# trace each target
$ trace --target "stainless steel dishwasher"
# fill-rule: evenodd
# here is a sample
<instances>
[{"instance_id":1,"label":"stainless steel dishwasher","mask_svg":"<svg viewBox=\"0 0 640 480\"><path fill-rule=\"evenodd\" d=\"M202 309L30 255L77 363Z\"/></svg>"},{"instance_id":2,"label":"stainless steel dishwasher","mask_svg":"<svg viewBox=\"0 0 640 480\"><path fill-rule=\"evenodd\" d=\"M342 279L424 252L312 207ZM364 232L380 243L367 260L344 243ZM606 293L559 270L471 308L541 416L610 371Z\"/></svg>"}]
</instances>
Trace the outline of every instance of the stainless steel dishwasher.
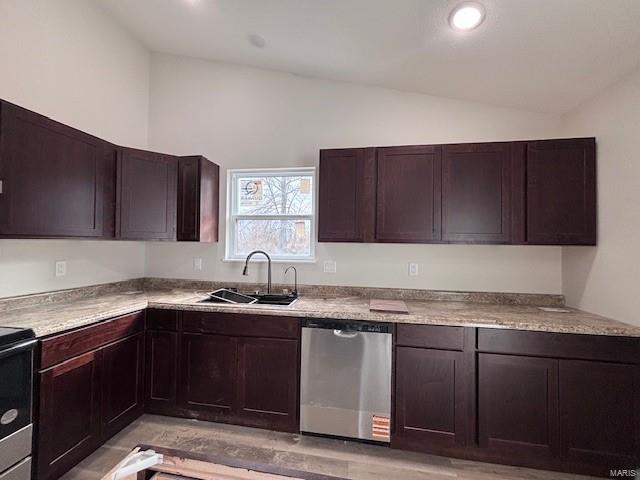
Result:
<instances>
[{"instance_id":1,"label":"stainless steel dishwasher","mask_svg":"<svg viewBox=\"0 0 640 480\"><path fill-rule=\"evenodd\" d=\"M300 431L305 432L383 442L389 442L390 434L392 338L390 325L385 323L310 319L304 319L302 326Z\"/></svg>"}]
</instances>

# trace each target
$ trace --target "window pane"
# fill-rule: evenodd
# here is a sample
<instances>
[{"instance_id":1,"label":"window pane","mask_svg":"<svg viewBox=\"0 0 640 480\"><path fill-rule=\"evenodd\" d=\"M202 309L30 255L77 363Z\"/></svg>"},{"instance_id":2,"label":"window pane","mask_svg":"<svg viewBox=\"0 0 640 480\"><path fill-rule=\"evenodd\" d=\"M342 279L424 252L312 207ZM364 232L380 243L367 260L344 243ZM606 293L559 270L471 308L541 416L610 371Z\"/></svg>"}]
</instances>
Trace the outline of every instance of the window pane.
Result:
<instances>
[{"instance_id":1,"label":"window pane","mask_svg":"<svg viewBox=\"0 0 640 480\"><path fill-rule=\"evenodd\" d=\"M237 214L242 215L311 215L313 195L312 175L298 175L296 176L248 176L236 177L236 196Z\"/></svg>"},{"instance_id":2,"label":"window pane","mask_svg":"<svg viewBox=\"0 0 640 480\"><path fill-rule=\"evenodd\" d=\"M311 243L311 220L237 220L236 227L236 238L235 255L245 255L256 249L265 250L268 254L276 256L302 256L307 257L311 255L310 247Z\"/></svg>"}]
</instances>

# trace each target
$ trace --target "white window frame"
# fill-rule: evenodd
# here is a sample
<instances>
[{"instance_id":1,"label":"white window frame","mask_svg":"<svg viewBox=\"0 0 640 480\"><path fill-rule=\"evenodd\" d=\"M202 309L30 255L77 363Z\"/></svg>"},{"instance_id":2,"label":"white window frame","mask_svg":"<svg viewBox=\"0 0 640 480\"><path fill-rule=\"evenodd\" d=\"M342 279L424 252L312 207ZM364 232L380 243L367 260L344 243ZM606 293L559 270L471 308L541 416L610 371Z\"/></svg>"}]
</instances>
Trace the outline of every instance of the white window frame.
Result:
<instances>
[{"instance_id":1,"label":"white window frame","mask_svg":"<svg viewBox=\"0 0 640 480\"><path fill-rule=\"evenodd\" d=\"M267 168L245 169L227 169L227 205L226 212L225 261L244 261L247 256L234 255L236 230L235 225L237 220L241 219L246 220L258 219L267 220L295 219L310 220L310 256L295 256L273 255L269 252L273 262L301 263L315 263L317 210L317 182L316 167L293 167L289 168ZM273 176L277 177L283 175L290 176L303 175L312 177L312 205L311 214L307 215L247 215L237 214L238 209L236 189L238 184L237 177L253 176L258 177ZM263 256L256 255L251 261L267 261Z\"/></svg>"}]
</instances>

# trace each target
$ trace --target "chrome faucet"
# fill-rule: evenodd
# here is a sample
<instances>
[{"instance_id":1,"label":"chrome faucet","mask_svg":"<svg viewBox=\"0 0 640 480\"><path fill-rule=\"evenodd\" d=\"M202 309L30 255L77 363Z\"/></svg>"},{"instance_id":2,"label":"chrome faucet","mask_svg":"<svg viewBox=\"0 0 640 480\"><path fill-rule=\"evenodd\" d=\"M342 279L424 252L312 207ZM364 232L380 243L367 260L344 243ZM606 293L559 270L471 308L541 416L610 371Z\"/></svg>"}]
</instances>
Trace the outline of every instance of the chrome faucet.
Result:
<instances>
[{"instance_id":1,"label":"chrome faucet","mask_svg":"<svg viewBox=\"0 0 640 480\"><path fill-rule=\"evenodd\" d=\"M294 288L293 292L292 292L294 296L297 296L298 287L297 270L294 266L290 266L284 271L284 275L285 277L288 272L291 268L294 272Z\"/></svg>"},{"instance_id":2,"label":"chrome faucet","mask_svg":"<svg viewBox=\"0 0 640 480\"><path fill-rule=\"evenodd\" d=\"M248 274L248 266L249 262L253 255L258 254L263 254L267 258L268 262L268 271L267 290L267 294L271 294L271 259L269 255L265 251L259 250L255 250L248 254L242 274L242 275L247 276Z\"/></svg>"}]
</instances>

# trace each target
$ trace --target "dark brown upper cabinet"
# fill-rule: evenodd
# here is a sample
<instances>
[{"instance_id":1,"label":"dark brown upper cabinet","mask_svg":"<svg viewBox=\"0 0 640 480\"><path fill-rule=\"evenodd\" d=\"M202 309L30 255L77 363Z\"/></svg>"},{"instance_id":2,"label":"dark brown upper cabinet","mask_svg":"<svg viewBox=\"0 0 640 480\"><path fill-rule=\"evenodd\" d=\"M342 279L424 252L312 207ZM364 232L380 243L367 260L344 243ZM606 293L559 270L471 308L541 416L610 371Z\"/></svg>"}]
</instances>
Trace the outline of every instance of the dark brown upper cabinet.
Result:
<instances>
[{"instance_id":1,"label":"dark brown upper cabinet","mask_svg":"<svg viewBox=\"0 0 640 480\"><path fill-rule=\"evenodd\" d=\"M219 194L219 166L202 156L189 156L180 158L178 162L178 213L177 218L178 226L177 237L178 241L218 242Z\"/></svg>"},{"instance_id":2,"label":"dark brown upper cabinet","mask_svg":"<svg viewBox=\"0 0 640 480\"><path fill-rule=\"evenodd\" d=\"M176 228L178 157L140 150L121 147L118 151L118 200L116 232L118 238L130 240L176 240Z\"/></svg>"},{"instance_id":3,"label":"dark brown upper cabinet","mask_svg":"<svg viewBox=\"0 0 640 480\"><path fill-rule=\"evenodd\" d=\"M319 241L350 242L546 244L551 245L596 245L596 163L594 138L552 140L320 150L319 213Z\"/></svg>"},{"instance_id":4,"label":"dark brown upper cabinet","mask_svg":"<svg viewBox=\"0 0 640 480\"><path fill-rule=\"evenodd\" d=\"M352 149L332 149L320 151L319 188L319 202L318 237L320 242L369 242L374 240L375 216L375 148L354 148Z\"/></svg>"},{"instance_id":5,"label":"dark brown upper cabinet","mask_svg":"<svg viewBox=\"0 0 640 480\"><path fill-rule=\"evenodd\" d=\"M596 155L594 138L582 138L580 139L550 140L527 142L526 147L526 235L527 243L536 244L575 245L596 245Z\"/></svg>"},{"instance_id":6,"label":"dark brown upper cabinet","mask_svg":"<svg viewBox=\"0 0 640 480\"><path fill-rule=\"evenodd\" d=\"M115 182L115 147L97 138L10 103L0 100L0 237L76 237L109 238L114 236Z\"/></svg>"},{"instance_id":7,"label":"dark brown upper cabinet","mask_svg":"<svg viewBox=\"0 0 640 480\"><path fill-rule=\"evenodd\" d=\"M511 237L511 143L479 143L471 144L443 145L442 157L442 240L449 242L494 243L510 243Z\"/></svg>"},{"instance_id":8,"label":"dark brown upper cabinet","mask_svg":"<svg viewBox=\"0 0 640 480\"><path fill-rule=\"evenodd\" d=\"M441 180L442 148L438 146L405 146L403 147L388 147L376 149L377 175L376 228L375 239L381 242L394 242L417 243L441 240Z\"/></svg>"},{"instance_id":9,"label":"dark brown upper cabinet","mask_svg":"<svg viewBox=\"0 0 640 480\"><path fill-rule=\"evenodd\" d=\"M202 156L178 157L117 146L0 99L0 238L35 238L62 237L143 240L185 240L205 242L218 241L219 167Z\"/></svg>"}]
</instances>

